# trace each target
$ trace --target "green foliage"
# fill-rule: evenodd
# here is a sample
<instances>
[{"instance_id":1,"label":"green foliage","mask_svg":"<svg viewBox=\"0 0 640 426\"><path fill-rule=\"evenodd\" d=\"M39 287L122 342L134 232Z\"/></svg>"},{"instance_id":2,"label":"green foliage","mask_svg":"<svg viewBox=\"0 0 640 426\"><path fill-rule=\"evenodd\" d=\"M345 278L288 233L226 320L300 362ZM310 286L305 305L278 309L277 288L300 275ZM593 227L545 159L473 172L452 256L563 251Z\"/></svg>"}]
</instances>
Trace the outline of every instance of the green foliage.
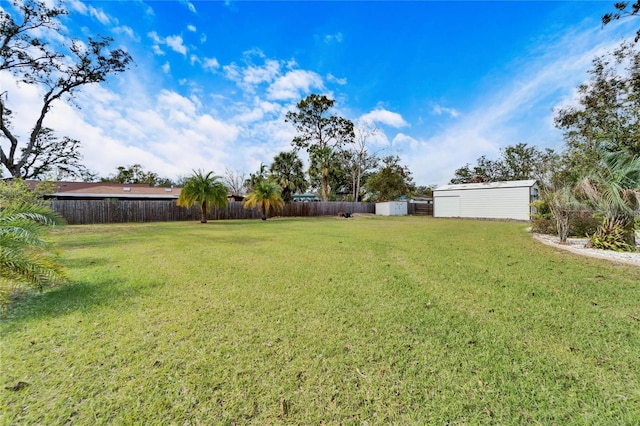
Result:
<instances>
[{"instance_id":1,"label":"green foliage","mask_svg":"<svg viewBox=\"0 0 640 426\"><path fill-rule=\"evenodd\" d=\"M612 238L616 239L620 230L625 234L620 241L621 245L626 242L635 249L634 219L640 209L640 155L634 156L625 151L609 152L600 147L599 152L601 157L598 168L592 171L576 185L576 189L604 219L598 235L610 242Z\"/></svg>"},{"instance_id":2,"label":"green foliage","mask_svg":"<svg viewBox=\"0 0 640 426\"><path fill-rule=\"evenodd\" d=\"M24 180L20 178L9 180L0 180L0 209L12 205L24 205L49 206L50 202L44 199L44 196L55 192L55 183L47 181L39 182L31 188Z\"/></svg>"},{"instance_id":3,"label":"green foliage","mask_svg":"<svg viewBox=\"0 0 640 426\"><path fill-rule=\"evenodd\" d=\"M591 212L585 211L571 213L568 220L568 232L567 236L572 237L577 237L581 238L591 235L596 232L601 222L601 220L593 216ZM550 215L535 215L531 221L531 232L550 235L558 235L557 221Z\"/></svg>"},{"instance_id":4,"label":"green foliage","mask_svg":"<svg viewBox=\"0 0 640 426\"><path fill-rule=\"evenodd\" d=\"M150 186L167 187L173 186L174 183L171 179L159 177L157 173L149 171L150 172L145 171L143 167L139 164L135 164L127 167L121 166L117 167L117 173L108 177L99 179L102 182L111 182L125 184L146 184Z\"/></svg>"},{"instance_id":5,"label":"green foliage","mask_svg":"<svg viewBox=\"0 0 640 426\"><path fill-rule=\"evenodd\" d=\"M245 198L243 202L243 207L249 209L255 208L257 205L262 213L262 220L266 222L269 212L278 210L282 208L284 204L281 194L282 190L278 184L269 180L262 180L257 182L254 186L253 192L249 193Z\"/></svg>"},{"instance_id":6,"label":"green foliage","mask_svg":"<svg viewBox=\"0 0 640 426\"><path fill-rule=\"evenodd\" d=\"M192 172L194 174L186 179L182 190L177 202L177 206L190 207L198 203L201 213L201 223L207 223L207 209L212 205L217 208L221 208L226 206L228 202L227 193L227 189L221 181L219 176L215 176L212 171L205 174L202 170Z\"/></svg>"},{"instance_id":7,"label":"green foliage","mask_svg":"<svg viewBox=\"0 0 640 426\"><path fill-rule=\"evenodd\" d=\"M636 0L635 2L623 1L618 1L613 4L615 12L607 13L603 15L601 19L603 25L607 25L613 21L618 20L623 17L636 16L640 13L640 0ZM638 30L635 37L634 41L637 42L640 40L640 30ZM627 7L631 4L630 8Z\"/></svg>"},{"instance_id":8,"label":"green foliage","mask_svg":"<svg viewBox=\"0 0 640 426\"><path fill-rule=\"evenodd\" d=\"M461 168L457 169L450 183L455 184L487 182L535 179L542 184L550 180L552 173L558 169L559 157L553 150L549 149L542 151L525 143L518 144L501 149L501 158L497 160L491 160L484 156L479 157L476 165L472 167L468 164Z\"/></svg>"},{"instance_id":9,"label":"green foliage","mask_svg":"<svg viewBox=\"0 0 640 426\"><path fill-rule=\"evenodd\" d=\"M630 234L628 228L621 224L612 224L607 220L605 219L597 231L589 236L590 247L601 249L625 252L631 252L636 251L635 240L629 237Z\"/></svg>"},{"instance_id":10,"label":"green foliage","mask_svg":"<svg viewBox=\"0 0 640 426\"><path fill-rule=\"evenodd\" d=\"M297 192L304 193L308 187L308 183L303 168L303 164L295 151L291 152L281 152L275 157L270 167L271 178L282 188L282 198L285 203L292 202L292 195Z\"/></svg>"},{"instance_id":11,"label":"green foliage","mask_svg":"<svg viewBox=\"0 0 640 426\"><path fill-rule=\"evenodd\" d=\"M34 287L40 290L46 286L52 285L60 282L64 277L62 266L58 262L54 253L54 247L45 240L45 228L64 223L62 218L45 206L32 205L19 203L12 203L0 208L0 306L5 310L10 301L11 296L16 290Z\"/></svg>"},{"instance_id":12,"label":"green foliage","mask_svg":"<svg viewBox=\"0 0 640 426\"><path fill-rule=\"evenodd\" d=\"M564 137L567 148L565 155L566 162L573 176L577 178L599 168L602 152L625 152L633 156L640 155L640 94L640 54L631 43L624 43L612 52L594 59L589 81L578 86L578 106L570 106L557 110L555 118L555 126L564 131Z\"/></svg>"},{"instance_id":13,"label":"green foliage","mask_svg":"<svg viewBox=\"0 0 640 426\"><path fill-rule=\"evenodd\" d=\"M334 106L334 100L330 99L323 95L311 94L296 104L297 110L287 112L286 121L292 123L298 132L298 136L293 139L292 144L296 149L302 148L307 150L312 164L310 171L311 178L318 176L320 180L321 195L324 202L329 199L330 190L331 162L334 158L335 154L341 151L344 145L353 143L355 136L353 122L342 117L328 114L329 110Z\"/></svg>"},{"instance_id":14,"label":"green foliage","mask_svg":"<svg viewBox=\"0 0 640 426\"><path fill-rule=\"evenodd\" d=\"M371 200L380 201L390 201L402 196L410 196L414 189L414 185L412 181L411 173L408 168L400 164L400 158L396 156L389 156L382 159L382 164L379 170L371 175L365 185L365 189L369 192Z\"/></svg>"}]
</instances>

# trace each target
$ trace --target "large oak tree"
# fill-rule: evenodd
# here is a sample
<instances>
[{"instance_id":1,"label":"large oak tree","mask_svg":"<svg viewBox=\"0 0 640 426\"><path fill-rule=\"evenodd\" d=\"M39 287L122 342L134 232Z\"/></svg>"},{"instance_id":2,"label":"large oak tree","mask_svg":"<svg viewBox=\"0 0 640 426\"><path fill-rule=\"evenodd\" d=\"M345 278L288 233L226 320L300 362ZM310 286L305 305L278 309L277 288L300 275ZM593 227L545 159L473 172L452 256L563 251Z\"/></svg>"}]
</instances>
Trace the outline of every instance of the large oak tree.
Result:
<instances>
[{"instance_id":1,"label":"large oak tree","mask_svg":"<svg viewBox=\"0 0 640 426\"><path fill-rule=\"evenodd\" d=\"M80 177L85 170L80 163L79 141L66 137L60 138L49 128L44 125L45 117L58 100L71 100L76 92L85 86L104 82L108 76L125 71L133 60L125 50L111 48L112 39L108 37L90 37L83 41L65 36L60 19L68 13L62 8L48 6L45 2L33 0L14 1L13 6L0 8L0 72L9 72L22 84L37 86L43 93L41 103L35 114L34 123L30 134L23 138L14 131L12 124L13 115L10 106L13 97L6 87L0 94L0 162L13 177L34 178L53 172ZM49 43L45 35L54 33L62 34L64 42L60 44Z\"/></svg>"}]
</instances>

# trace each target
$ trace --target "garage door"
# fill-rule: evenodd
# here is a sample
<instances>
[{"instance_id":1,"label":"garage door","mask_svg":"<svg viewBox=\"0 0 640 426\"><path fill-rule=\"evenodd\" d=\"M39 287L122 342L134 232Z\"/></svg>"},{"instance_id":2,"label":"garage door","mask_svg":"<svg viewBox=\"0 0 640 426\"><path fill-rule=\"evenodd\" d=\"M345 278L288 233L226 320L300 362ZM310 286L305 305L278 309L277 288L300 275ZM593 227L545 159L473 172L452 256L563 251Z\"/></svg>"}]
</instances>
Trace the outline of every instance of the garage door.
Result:
<instances>
[{"instance_id":1,"label":"garage door","mask_svg":"<svg viewBox=\"0 0 640 426\"><path fill-rule=\"evenodd\" d=\"M460 196L439 196L434 199L434 217L460 217Z\"/></svg>"}]
</instances>

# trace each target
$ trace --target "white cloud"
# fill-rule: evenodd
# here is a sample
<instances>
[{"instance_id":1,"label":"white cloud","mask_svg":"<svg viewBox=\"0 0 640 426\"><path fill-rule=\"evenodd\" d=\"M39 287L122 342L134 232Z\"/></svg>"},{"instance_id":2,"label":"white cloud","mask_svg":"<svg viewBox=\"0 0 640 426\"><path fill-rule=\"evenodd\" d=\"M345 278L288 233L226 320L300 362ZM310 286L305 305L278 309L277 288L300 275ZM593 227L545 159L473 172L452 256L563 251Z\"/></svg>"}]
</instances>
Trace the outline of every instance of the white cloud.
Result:
<instances>
[{"instance_id":1,"label":"white cloud","mask_svg":"<svg viewBox=\"0 0 640 426\"><path fill-rule=\"evenodd\" d=\"M87 6L86 4L79 0L72 0L68 3L69 5L69 9L79 13L86 16L89 16L95 19L99 22L104 25L109 25L118 21L108 15L101 9L96 8L91 5Z\"/></svg>"},{"instance_id":2,"label":"white cloud","mask_svg":"<svg viewBox=\"0 0 640 426\"><path fill-rule=\"evenodd\" d=\"M456 109L444 107L439 105L434 105L432 110L434 114L439 115L447 114L448 115L454 118L456 118L461 114Z\"/></svg>"},{"instance_id":3,"label":"white cloud","mask_svg":"<svg viewBox=\"0 0 640 426\"><path fill-rule=\"evenodd\" d=\"M330 73L326 75L327 81L335 83L341 85L346 85L347 83L347 78L339 78L334 76L334 75Z\"/></svg>"},{"instance_id":4,"label":"white cloud","mask_svg":"<svg viewBox=\"0 0 640 426\"><path fill-rule=\"evenodd\" d=\"M366 123L370 123L374 124L377 123L389 126L398 128L408 126L408 123L404 120L400 114L383 109L378 108L360 117L360 120Z\"/></svg>"},{"instance_id":5,"label":"white cloud","mask_svg":"<svg viewBox=\"0 0 640 426\"><path fill-rule=\"evenodd\" d=\"M162 66L162 70L165 74L169 74L171 69L170 67L170 63L169 62L165 62Z\"/></svg>"},{"instance_id":6,"label":"white cloud","mask_svg":"<svg viewBox=\"0 0 640 426\"><path fill-rule=\"evenodd\" d=\"M153 53L158 56L162 56L166 54L160 47L160 46L156 44L157 45L153 45L152 48Z\"/></svg>"},{"instance_id":7,"label":"white cloud","mask_svg":"<svg viewBox=\"0 0 640 426\"><path fill-rule=\"evenodd\" d=\"M206 70L214 71L220 68L220 64L216 58L205 58L203 62L203 68L208 69Z\"/></svg>"},{"instance_id":8,"label":"white cloud","mask_svg":"<svg viewBox=\"0 0 640 426\"><path fill-rule=\"evenodd\" d=\"M299 99L304 94L308 93L312 88L317 89L324 89L323 79L315 72L302 70L292 70L277 79L267 90L267 98L271 100L282 100Z\"/></svg>"},{"instance_id":9,"label":"white cloud","mask_svg":"<svg viewBox=\"0 0 640 426\"><path fill-rule=\"evenodd\" d=\"M334 34L328 34L323 37L324 42L328 44L337 43L341 43L343 40L343 34L340 32L338 32Z\"/></svg>"},{"instance_id":10,"label":"white cloud","mask_svg":"<svg viewBox=\"0 0 640 426\"><path fill-rule=\"evenodd\" d=\"M186 3L188 8L192 13L196 13L197 12L194 4L188 1L184 3Z\"/></svg>"},{"instance_id":11,"label":"white cloud","mask_svg":"<svg viewBox=\"0 0 640 426\"><path fill-rule=\"evenodd\" d=\"M160 45L166 45L176 52L186 56L187 52L187 49L183 42L182 37L178 35L172 36L168 36L164 38L160 36L154 31L147 34L150 39L156 44L151 47L156 55L163 55L166 53L161 49Z\"/></svg>"},{"instance_id":12,"label":"white cloud","mask_svg":"<svg viewBox=\"0 0 640 426\"><path fill-rule=\"evenodd\" d=\"M605 37L598 27L585 30L567 32L548 42L539 50L521 58L518 67L512 67L511 74L505 74L498 88L489 88L486 93L478 93L475 100L455 122L439 127L429 136L415 137L409 142L403 135L397 142L403 141L402 151L416 181L421 184L444 184L452 178L455 170L467 163L474 164L480 156L485 155L490 158L497 158L501 148L521 142L525 142L538 147L562 148L562 133L554 127L550 116L554 107L571 99L576 86L588 78L587 72L594 57L612 49L619 44L619 40ZM441 107L441 113L452 113Z\"/></svg>"},{"instance_id":13,"label":"white cloud","mask_svg":"<svg viewBox=\"0 0 640 426\"><path fill-rule=\"evenodd\" d=\"M124 34L126 35L135 41L139 41L139 39L132 28L127 26L118 26L120 27L115 27L113 28L113 32L117 34Z\"/></svg>"},{"instance_id":14,"label":"white cloud","mask_svg":"<svg viewBox=\"0 0 640 426\"><path fill-rule=\"evenodd\" d=\"M229 80L233 81L244 90L253 94L255 87L263 83L270 83L281 74L281 63L276 60L267 60L261 65L255 65L251 64L247 66L243 67L235 63L232 63L223 67L226 76Z\"/></svg>"},{"instance_id":15,"label":"white cloud","mask_svg":"<svg viewBox=\"0 0 640 426\"><path fill-rule=\"evenodd\" d=\"M187 26L187 30L191 32L196 32L197 30L195 25L190 24L188 25Z\"/></svg>"},{"instance_id":16,"label":"white cloud","mask_svg":"<svg viewBox=\"0 0 640 426\"><path fill-rule=\"evenodd\" d=\"M89 6L89 14L96 19L101 23L104 25L107 25L111 23L111 18L101 9L94 8L93 6Z\"/></svg>"},{"instance_id":17,"label":"white cloud","mask_svg":"<svg viewBox=\"0 0 640 426\"><path fill-rule=\"evenodd\" d=\"M166 44L176 52L186 56L187 50L186 46L184 45L182 37L178 35L174 36L170 36L166 37L165 42Z\"/></svg>"}]
</instances>

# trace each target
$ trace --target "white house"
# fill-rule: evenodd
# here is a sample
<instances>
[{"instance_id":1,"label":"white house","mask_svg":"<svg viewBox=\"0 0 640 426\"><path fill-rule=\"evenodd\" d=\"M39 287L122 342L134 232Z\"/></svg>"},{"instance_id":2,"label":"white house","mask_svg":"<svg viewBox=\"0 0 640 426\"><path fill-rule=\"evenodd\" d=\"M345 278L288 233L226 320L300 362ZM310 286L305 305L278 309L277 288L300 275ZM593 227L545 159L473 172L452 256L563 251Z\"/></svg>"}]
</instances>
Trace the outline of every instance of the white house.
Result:
<instances>
[{"instance_id":1,"label":"white house","mask_svg":"<svg viewBox=\"0 0 640 426\"><path fill-rule=\"evenodd\" d=\"M488 218L495 219L508 219L528 221L533 210L530 203L538 199L538 188L535 180L520 180L518 181L510 181L464 184L454 184L441 186L433 190L434 208L434 217Z\"/></svg>"}]
</instances>

